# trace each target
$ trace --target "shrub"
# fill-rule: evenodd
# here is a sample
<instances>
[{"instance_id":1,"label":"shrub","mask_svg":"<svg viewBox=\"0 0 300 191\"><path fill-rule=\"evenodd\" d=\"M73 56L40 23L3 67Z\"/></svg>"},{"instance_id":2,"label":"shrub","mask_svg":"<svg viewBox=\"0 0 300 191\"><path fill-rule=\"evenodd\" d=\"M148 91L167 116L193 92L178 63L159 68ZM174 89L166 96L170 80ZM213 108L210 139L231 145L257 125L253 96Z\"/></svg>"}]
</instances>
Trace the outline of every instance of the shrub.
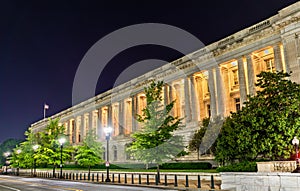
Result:
<instances>
[{"instance_id":1,"label":"shrub","mask_svg":"<svg viewBox=\"0 0 300 191\"><path fill-rule=\"evenodd\" d=\"M207 162L198 162L192 163L194 162L191 162L187 163L165 163L161 165L160 164L160 169L211 169L212 167L211 163ZM152 167L155 168L157 167Z\"/></svg>"},{"instance_id":2,"label":"shrub","mask_svg":"<svg viewBox=\"0 0 300 191\"><path fill-rule=\"evenodd\" d=\"M230 165L219 167L216 169L218 172L257 172L257 167L256 162L253 162L245 161L243 162L237 163Z\"/></svg>"}]
</instances>

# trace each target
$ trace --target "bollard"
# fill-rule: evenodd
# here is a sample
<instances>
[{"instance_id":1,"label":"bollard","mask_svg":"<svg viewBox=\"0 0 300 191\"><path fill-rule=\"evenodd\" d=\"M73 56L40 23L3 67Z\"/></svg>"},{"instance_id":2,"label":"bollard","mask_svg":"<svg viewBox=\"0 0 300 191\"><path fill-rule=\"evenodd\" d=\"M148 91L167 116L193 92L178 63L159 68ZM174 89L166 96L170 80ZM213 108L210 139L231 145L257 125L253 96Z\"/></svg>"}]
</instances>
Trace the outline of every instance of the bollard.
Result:
<instances>
[{"instance_id":1,"label":"bollard","mask_svg":"<svg viewBox=\"0 0 300 191\"><path fill-rule=\"evenodd\" d=\"M178 185L177 179L177 175L175 175L174 180L174 187L177 187Z\"/></svg>"},{"instance_id":2,"label":"bollard","mask_svg":"<svg viewBox=\"0 0 300 191\"><path fill-rule=\"evenodd\" d=\"M141 184L141 174L139 174L139 184Z\"/></svg>"},{"instance_id":3,"label":"bollard","mask_svg":"<svg viewBox=\"0 0 300 191\"><path fill-rule=\"evenodd\" d=\"M102 182L104 182L104 176L102 172Z\"/></svg>"},{"instance_id":4,"label":"bollard","mask_svg":"<svg viewBox=\"0 0 300 191\"><path fill-rule=\"evenodd\" d=\"M155 178L155 185L158 185L158 175L156 173Z\"/></svg>"},{"instance_id":5,"label":"bollard","mask_svg":"<svg viewBox=\"0 0 300 191\"><path fill-rule=\"evenodd\" d=\"M99 182L99 173L97 173L97 182Z\"/></svg>"},{"instance_id":6,"label":"bollard","mask_svg":"<svg viewBox=\"0 0 300 191\"><path fill-rule=\"evenodd\" d=\"M80 172L80 176L79 174L80 177L80 180L82 180L82 174Z\"/></svg>"},{"instance_id":7,"label":"bollard","mask_svg":"<svg viewBox=\"0 0 300 191\"><path fill-rule=\"evenodd\" d=\"M73 173L73 181L75 178L75 173Z\"/></svg>"},{"instance_id":8,"label":"bollard","mask_svg":"<svg viewBox=\"0 0 300 191\"><path fill-rule=\"evenodd\" d=\"M120 173L119 175L118 173L118 183L121 183Z\"/></svg>"},{"instance_id":9,"label":"bollard","mask_svg":"<svg viewBox=\"0 0 300 191\"><path fill-rule=\"evenodd\" d=\"M197 188L201 188L201 182L200 175L198 175L198 183Z\"/></svg>"},{"instance_id":10,"label":"bollard","mask_svg":"<svg viewBox=\"0 0 300 191\"><path fill-rule=\"evenodd\" d=\"M134 184L134 174L132 174L131 179L131 183Z\"/></svg>"},{"instance_id":11,"label":"bollard","mask_svg":"<svg viewBox=\"0 0 300 191\"><path fill-rule=\"evenodd\" d=\"M76 173L76 180L78 180L78 173Z\"/></svg>"},{"instance_id":12,"label":"bollard","mask_svg":"<svg viewBox=\"0 0 300 191\"><path fill-rule=\"evenodd\" d=\"M123 183L127 184L127 174L125 172L125 179L124 177L125 181L124 179L125 182Z\"/></svg>"},{"instance_id":13,"label":"bollard","mask_svg":"<svg viewBox=\"0 0 300 191\"><path fill-rule=\"evenodd\" d=\"M86 174L84 172L83 178L84 176L84 180L86 180Z\"/></svg>"},{"instance_id":14,"label":"bollard","mask_svg":"<svg viewBox=\"0 0 300 191\"><path fill-rule=\"evenodd\" d=\"M112 174L112 181L114 184L114 174Z\"/></svg>"},{"instance_id":15,"label":"bollard","mask_svg":"<svg viewBox=\"0 0 300 191\"><path fill-rule=\"evenodd\" d=\"M189 187L188 175L186 175L186 183L185 187Z\"/></svg>"},{"instance_id":16,"label":"bollard","mask_svg":"<svg viewBox=\"0 0 300 191\"><path fill-rule=\"evenodd\" d=\"M215 189L214 182L214 178L212 174L211 176L211 189Z\"/></svg>"},{"instance_id":17,"label":"bollard","mask_svg":"<svg viewBox=\"0 0 300 191\"><path fill-rule=\"evenodd\" d=\"M92 175L92 182L94 182L94 172Z\"/></svg>"},{"instance_id":18,"label":"bollard","mask_svg":"<svg viewBox=\"0 0 300 191\"><path fill-rule=\"evenodd\" d=\"M147 174L147 185L149 185L149 174Z\"/></svg>"},{"instance_id":19,"label":"bollard","mask_svg":"<svg viewBox=\"0 0 300 191\"><path fill-rule=\"evenodd\" d=\"M165 181L164 185L167 186L168 185L167 180L167 175L165 175Z\"/></svg>"}]
</instances>

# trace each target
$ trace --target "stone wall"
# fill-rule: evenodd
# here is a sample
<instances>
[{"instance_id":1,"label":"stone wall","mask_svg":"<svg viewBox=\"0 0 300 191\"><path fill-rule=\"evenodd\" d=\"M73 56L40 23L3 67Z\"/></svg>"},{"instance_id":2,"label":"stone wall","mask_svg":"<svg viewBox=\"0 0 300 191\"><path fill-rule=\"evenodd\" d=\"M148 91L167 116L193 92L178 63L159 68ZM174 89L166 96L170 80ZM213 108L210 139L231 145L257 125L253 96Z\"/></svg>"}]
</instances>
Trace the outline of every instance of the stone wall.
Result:
<instances>
[{"instance_id":1,"label":"stone wall","mask_svg":"<svg viewBox=\"0 0 300 191\"><path fill-rule=\"evenodd\" d=\"M221 189L232 191L300 191L300 173L265 173L261 172L255 173L250 173L230 172L220 173L222 181Z\"/></svg>"},{"instance_id":2,"label":"stone wall","mask_svg":"<svg viewBox=\"0 0 300 191\"><path fill-rule=\"evenodd\" d=\"M257 162L258 173L259 172L290 172L294 171L297 167L296 165L296 161L269 161L267 162Z\"/></svg>"}]
</instances>

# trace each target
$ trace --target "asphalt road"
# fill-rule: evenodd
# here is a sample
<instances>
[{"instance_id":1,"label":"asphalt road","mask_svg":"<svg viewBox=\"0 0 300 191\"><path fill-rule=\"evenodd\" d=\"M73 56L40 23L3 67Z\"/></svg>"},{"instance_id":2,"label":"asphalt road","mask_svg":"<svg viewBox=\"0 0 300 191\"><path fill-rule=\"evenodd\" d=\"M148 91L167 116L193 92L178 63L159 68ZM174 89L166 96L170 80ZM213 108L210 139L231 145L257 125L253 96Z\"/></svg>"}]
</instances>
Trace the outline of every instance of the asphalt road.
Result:
<instances>
[{"instance_id":1,"label":"asphalt road","mask_svg":"<svg viewBox=\"0 0 300 191\"><path fill-rule=\"evenodd\" d=\"M101 191L116 191L120 190L125 191L157 191L161 189L158 189L141 187L127 186L111 185L101 184L97 184L77 182L65 181L56 180L52 180L36 178L28 178L12 176L8 176L0 175L0 191L56 191L96 191L94 190ZM174 191L173 189L168 191Z\"/></svg>"}]
</instances>

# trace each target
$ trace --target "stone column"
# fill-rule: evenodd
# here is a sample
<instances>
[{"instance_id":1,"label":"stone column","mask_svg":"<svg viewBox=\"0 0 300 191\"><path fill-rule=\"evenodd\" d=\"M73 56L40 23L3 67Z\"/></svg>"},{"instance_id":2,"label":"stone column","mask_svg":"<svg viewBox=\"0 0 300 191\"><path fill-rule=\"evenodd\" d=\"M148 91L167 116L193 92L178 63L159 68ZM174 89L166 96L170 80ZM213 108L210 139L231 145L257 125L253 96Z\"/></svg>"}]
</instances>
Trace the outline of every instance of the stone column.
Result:
<instances>
[{"instance_id":1,"label":"stone column","mask_svg":"<svg viewBox=\"0 0 300 191\"><path fill-rule=\"evenodd\" d=\"M134 132L139 129L139 125L136 119L136 114L138 114L139 110L139 106L140 102L139 97L140 96L136 95L134 97L133 108L134 106L134 111L135 111L133 115L133 132Z\"/></svg>"},{"instance_id":2,"label":"stone column","mask_svg":"<svg viewBox=\"0 0 300 191\"><path fill-rule=\"evenodd\" d=\"M290 71L289 58L288 60L287 48L288 50L287 45L288 44L285 39L283 42L283 50L284 56L285 66L284 67L286 71L285 72L289 73Z\"/></svg>"},{"instance_id":3,"label":"stone column","mask_svg":"<svg viewBox=\"0 0 300 191\"><path fill-rule=\"evenodd\" d=\"M247 99L247 93L246 86L245 73L243 59L241 56L238 60L238 71L239 83L240 99L241 107L244 106L244 103Z\"/></svg>"},{"instance_id":4,"label":"stone column","mask_svg":"<svg viewBox=\"0 0 300 191\"><path fill-rule=\"evenodd\" d=\"M255 75L254 71L252 58L251 54L250 54L246 56L247 61L247 65L248 79L249 94L251 95L255 95L256 90L255 89Z\"/></svg>"},{"instance_id":5,"label":"stone column","mask_svg":"<svg viewBox=\"0 0 300 191\"><path fill-rule=\"evenodd\" d=\"M71 132L70 125L70 121L69 120L65 122L66 133L68 137L69 135L69 141L71 144Z\"/></svg>"},{"instance_id":6,"label":"stone column","mask_svg":"<svg viewBox=\"0 0 300 191\"><path fill-rule=\"evenodd\" d=\"M113 125L112 120L112 105L108 105L107 108L107 126L112 128L113 129L115 128L111 125Z\"/></svg>"},{"instance_id":7,"label":"stone column","mask_svg":"<svg viewBox=\"0 0 300 191\"><path fill-rule=\"evenodd\" d=\"M169 95L169 102L170 104L173 100L174 102L173 97L173 86L171 81L169 87L169 93L168 91ZM170 112L170 115L174 116L174 106L173 108Z\"/></svg>"},{"instance_id":8,"label":"stone column","mask_svg":"<svg viewBox=\"0 0 300 191\"><path fill-rule=\"evenodd\" d=\"M210 69L208 72L209 80L208 78L208 83L210 94L210 104L211 116L213 119L217 116L216 99L215 84L214 77L214 73L213 69Z\"/></svg>"},{"instance_id":9,"label":"stone column","mask_svg":"<svg viewBox=\"0 0 300 191\"><path fill-rule=\"evenodd\" d=\"M164 87L164 104L165 106L170 103L168 97L168 84L165 84Z\"/></svg>"},{"instance_id":10,"label":"stone column","mask_svg":"<svg viewBox=\"0 0 300 191\"><path fill-rule=\"evenodd\" d=\"M224 89L223 78L220 70L221 70L219 65L217 68L216 66L216 83L217 87L216 91L217 95L217 113L222 117L224 117L225 109L225 100Z\"/></svg>"},{"instance_id":11,"label":"stone column","mask_svg":"<svg viewBox=\"0 0 300 191\"><path fill-rule=\"evenodd\" d=\"M132 101L131 103L132 109L132 125L131 129L133 133L134 132L136 131L136 117L138 104L137 102L138 96L136 95L131 96L132 100L131 98Z\"/></svg>"},{"instance_id":12,"label":"stone column","mask_svg":"<svg viewBox=\"0 0 300 191\"><path fill-rule=\"evenodd\" d=\"M280 44L276 44L273 46L274 56L274 64L275 62L276 71L281 71L283 70L282 59L281 55Z\"/></svg>"},{"instance_id":13,"label":"stone column","mask_svg":"<svg viewBox=\"0 0 300 191\"><path fill-rule=\"evenodd\" d=\"M79 143L80 141L80 137L79 139L80 135L81 123L79 120L79 117L77 116L76 115L75 120L76 132L75 137L76 143Z\"/></svg>"},{"instance_id":14,"label":"stone column","mask_svg":"<svg viewBox=\"0 0 300 191\"><path fill-rule=\"evenodd\" d=\"M169 86L169 99L171 103L173 100L173 87L172 82Z\"/></svg>"},{"instance_id":15,"label":"stone column","mask_svg":"<svg viewBox=\"0 0 300 191\"><path fill-rule=\"evenodd\" d=\"M98 139L102 140L104 136L103 128L102 123L102 111L101 106L98 110L98 128L97 126L98 130L97 133Z\"/></svg>"},{"instance_id":16,"label":"stone column","mask_svg":"<svg viewBox=\"0 0 300 191\"><path fill-rule=\"evenodd\" d=\"M73 144L74 143L73 138L73 132L74 134L73 130L73 126L72 119L69 120L69 125L70 139L70 143Z\"/></svg>"},{"instance_id":17,"label":"stone column","mask_svg":"<svg viewBox=\"0 0 300 191\"><path fill-rule=\"evenodd\" d=\"M191 114L190 103L189 88L189 79L190 78L186 77L184 79L184 93L185 105L186 123L190 122L191 120Z\"/></svg>"},{"instance_id":18,"label":"stone column","mask_svg":"<svg viewBox=\"0 0 300 191\"><path fill-rule=\"evenodd\" d=\"M80 116L80 142L82 142L83 141L85 137L84 128L84 114Z\"/></svg>"},{"instance_id":19,"label":"stone column","mask_svg":"<svg viewBox=\"0 0 300 191\"><path fill-rule=\"evenodd\" d=\"M88 131L92 130L93 126L93 111L90 111L88 115L88 127L87 132ZM87 134L88 132L85 133Z\"/></svg>"},{"instance_id":20,"label":"stone column","mask_svg":"<svg viewBox=\"0 0 300 191\"><path fill-rule=\"evenodd\" d=\"M119 101L119 133L120 135L124 134L124 100L120 100L122 101Z\"/></svg>"},{"instance_id":21,"label":"stone column","mask_svg":"<svg viewBox=\"0 0 300 191\"><path fill-rule=\"evenodd\" d=\"M300 60L298 56L300 55L299 50L299 38L297 35L293 34L290 35L285 37L284 38L283 44L285 56L286 71L288 74L291 70L292 72L290 79L291 81L299 83L300 82L299 78L300 74Z\"/></svg>"},{"instance_id":22,"label":"stone column","mask_svg":"<svg viewBox=\"0 0 300 191\"><path fill-rule=\"evenodd\" d=\"M195 84L196 84L195 81L195 76L191 76L190 79L190 89L191 101L192 121L198 121L199 109L199 105L197 97L196 87Z\"/></svg>"}]
</instances>

